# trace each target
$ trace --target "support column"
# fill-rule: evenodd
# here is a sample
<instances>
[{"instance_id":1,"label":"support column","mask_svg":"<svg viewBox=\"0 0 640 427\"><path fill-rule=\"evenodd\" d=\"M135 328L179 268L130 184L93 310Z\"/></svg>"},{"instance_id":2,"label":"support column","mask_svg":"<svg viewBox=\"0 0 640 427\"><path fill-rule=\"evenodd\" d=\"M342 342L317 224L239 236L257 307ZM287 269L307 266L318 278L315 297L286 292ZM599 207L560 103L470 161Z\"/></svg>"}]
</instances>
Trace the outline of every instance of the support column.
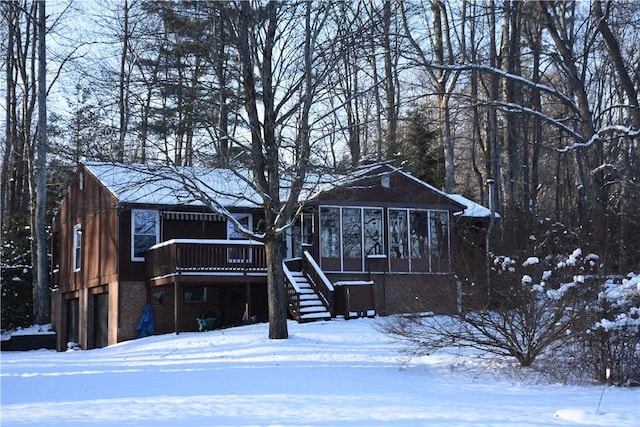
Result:
<instances>
[{"instance_id":1,"label":"support column","mask_svg":"<svg viewBox=\"0 0 640 427\"><path fill-rule=\"evenodd\" d=\"M179 335L179 315L180 293L180 286L177 277L174 283L174 332Z\"/></svg>"},{"instance_id":2,"label":"support column","mask_svg":"<svg viewBox=\"0 0 640 427\"><path fill-rule=\"evenodd\" d=\"M248 280L245 284L245 309L243 317L243 321L246 323L250 323L251 315L251 286Z\"/></svg>"}]
</instances>

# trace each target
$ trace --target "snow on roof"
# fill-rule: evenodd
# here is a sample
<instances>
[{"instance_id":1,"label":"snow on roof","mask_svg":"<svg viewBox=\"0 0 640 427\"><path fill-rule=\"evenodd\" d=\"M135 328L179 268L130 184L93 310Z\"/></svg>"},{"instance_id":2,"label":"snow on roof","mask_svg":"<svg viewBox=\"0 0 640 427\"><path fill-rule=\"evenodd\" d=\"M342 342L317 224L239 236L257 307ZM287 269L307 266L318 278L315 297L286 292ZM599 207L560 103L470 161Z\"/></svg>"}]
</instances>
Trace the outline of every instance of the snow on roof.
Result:
<instances>
[{"instance_id":1,"label":"snow on roof","mask_svg":"<svg viewBox=\"0 0 640 427\"><path fill-rule=\"evenodd\" d=\"M181 205L202 206L204 198L211 198L217 205L225 207L256 208L261 206L263 199L252 182L252 174L250 170L235 170L220 168L188 167L90 162L84 165L120 202L130 203L167 205ZM323 187L322 181L331 182L336 180L325 176L308 174L306 183L300 195L301 200ZM288 196L292 177L282 177L281 182L281 196L283 200Z\"/></svg>"},{"instance_id":2,"label":"snow on roof","mask_svg":"<svg viewBox=\"0 0 640 427\"><path fill-rule=\"evenodd\" d=\"M491 216L491 212L490 209L479 204L459 194L448 194L448 197L461 204L466 206L465 210L460 213L455 214L464 217L482 218ZM501 216L496 212L494 214L497 219Z\"/></svg>"},{"instance_id":3,"label":"snow on roof","mask_svg":"<svg viewBox=\"0 0 640 427\"><path fill-rule=\"evenodd\" d=\"M262 204L263 198L252 183L252 175L250 170L235 170L220 168L180 167L161 165L121 164L117 163L88 162L84 165L120 202L156 205L179 205L202 206L205 198L213 199L217 205L229 208L259 208ZM360 168L348 175L333 174L329 175L307 174L306 182L299 197L300 200L309 200L324 191L340 186L345 186L371 173L382 165L376 164ZM488 209L460 195L449 194L430 185L395 167L387 165L390 173L399 173L464 207L464 211L455 214L467 217L487 217L491 214ZM281 182L282 201L286 198L290 189L291 177L282 177Z\"/></svg>"},{"instance_id":4,"label":"snow on roof","mask_svg":"<svg viewBox=\"0 0 640 427\"><path fill-rule=\"evenodd\" d=\"M197 197L197 192L211 195L221 206L254 207L258 205L260 200L250 184L244 180L243 176L226 169L194 168L175 168L167 166L141 165L137 164L127 165L122 164L90 162L84 165L120 202L145 204L188 205L199 206L203 205L201 198ZM184 180L179 176L184 173ZM214 195L213 188L217 190Z\"/></svg>"}]
</instances>

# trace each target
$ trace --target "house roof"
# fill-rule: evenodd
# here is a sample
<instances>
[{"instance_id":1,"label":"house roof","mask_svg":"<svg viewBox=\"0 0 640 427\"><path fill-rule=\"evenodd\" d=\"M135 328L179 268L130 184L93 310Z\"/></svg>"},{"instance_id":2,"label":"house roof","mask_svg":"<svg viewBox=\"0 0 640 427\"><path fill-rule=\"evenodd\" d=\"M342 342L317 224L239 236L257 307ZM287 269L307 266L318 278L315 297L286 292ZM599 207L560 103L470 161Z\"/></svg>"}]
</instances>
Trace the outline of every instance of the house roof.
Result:
<instances>
[{"instance_id":1,"label":"house roof","mask_svg":"<svg viewBox=\"0 0 640 427\"><path fill-rule=\"evenodd\" d=\"M459 194L448 194L448 197L467 207L465 209L465 210L459 213L454 214L463 217L482 218L490 217L491 213L490 209L475 202ZM499 218L501 216L496 212L494 212L495 218Z\"/></svg>"},{"instance_id":2,"label":"house roof","mask_svg":"<svg viewBox=\"0 0 640 427\"><path fill-rule=\"evenodd\" d=\"M254 208L262 206L262 197L252 183L252 173L248 170L235 170L220 168L188 167L93 162L84 163L87 170L121 202L141 204L203 206L203 197L212 197L217 205L229 208L237 207ZM305 199L315 192L320 191L330 182L335 182L335 176L309 175L306 184L301 193L300 200ZM284 176L281 180L281 197L286 197L290 189L291 180Z\"/></svg>"},{"instance_id":3,"label":"house roof","mask_svg":"<svg viewBox=\"0 0 640 427\"><path fill-rule=\"evenodd\" d=\"M217 205L227 208L256 208L262 206L262 198L252 183L252 175L250 170L235 170L219 168L189 167L93 162L84 163L84 167L121 202L138 204L203 206L202 198L211 196ZM427 189L449 199L463 209L455 214L465 217L487 217L491 215L488 209L460 195L446 193L391 165L376 164L361 167L349 174L307 174L307 181L300 194L299 200L309 200L325 191L350 184L374 173L399 173ZM284 176L281 180L281 195L283 200L288 196L291 180Z\"/></svg>"}]
</instances>

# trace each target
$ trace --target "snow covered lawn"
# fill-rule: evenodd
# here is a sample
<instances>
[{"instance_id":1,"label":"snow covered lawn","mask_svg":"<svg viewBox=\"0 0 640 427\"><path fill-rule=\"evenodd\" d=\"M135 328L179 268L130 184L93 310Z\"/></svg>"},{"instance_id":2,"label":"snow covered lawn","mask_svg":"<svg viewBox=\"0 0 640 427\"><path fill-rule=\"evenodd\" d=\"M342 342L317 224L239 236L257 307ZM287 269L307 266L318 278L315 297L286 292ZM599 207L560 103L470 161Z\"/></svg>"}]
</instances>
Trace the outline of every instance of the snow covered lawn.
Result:
<instances>
[{"instance_id":1,"label":"snow covered lawn","mask_svg":"<svg viewBox=\"0 0 640 427\"><path fill-rule=\"evenodd\" d=\"M505 362L495 363L476 356L460 354L455 350L411 360L398 352L399 346L377 331L378 318L301 324L289 322L289 340L273 341L267 338L267 324L260 324L211 332L156 336L123 343L103 349L57 353L53 351L3 352L1 363L1 425L5 427L26 425L157 426L467 426L640 426L640 389L605 388L599 411L598 404L604 387L598 385L574 386L537 384L521 371L504 368Z\"/></svg>"}]
</instances>

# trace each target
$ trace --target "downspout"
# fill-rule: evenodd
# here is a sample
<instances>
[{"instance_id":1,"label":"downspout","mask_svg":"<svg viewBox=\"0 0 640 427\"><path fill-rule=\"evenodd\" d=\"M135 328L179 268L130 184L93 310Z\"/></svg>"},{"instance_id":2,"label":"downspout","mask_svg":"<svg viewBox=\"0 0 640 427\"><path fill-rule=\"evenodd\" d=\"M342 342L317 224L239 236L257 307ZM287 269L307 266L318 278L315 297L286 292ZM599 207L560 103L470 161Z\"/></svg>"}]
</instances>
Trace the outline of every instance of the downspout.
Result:
<instances>
[{"instance_id":1,"label":"downspout","mask_svg":"<svg viewBox=\"0 0 640 427\"><path fill-rule=\"evenodd\" d=\"M489 226L488 226L485 238L486 271L487 289L487 298L490 299L491 295L490 272L490 237L494 226L495 218L494 195L494 186L495 182L492 178L487 180L488 190L488 201L490 212Z\"/></svg>"}]
</instances>

